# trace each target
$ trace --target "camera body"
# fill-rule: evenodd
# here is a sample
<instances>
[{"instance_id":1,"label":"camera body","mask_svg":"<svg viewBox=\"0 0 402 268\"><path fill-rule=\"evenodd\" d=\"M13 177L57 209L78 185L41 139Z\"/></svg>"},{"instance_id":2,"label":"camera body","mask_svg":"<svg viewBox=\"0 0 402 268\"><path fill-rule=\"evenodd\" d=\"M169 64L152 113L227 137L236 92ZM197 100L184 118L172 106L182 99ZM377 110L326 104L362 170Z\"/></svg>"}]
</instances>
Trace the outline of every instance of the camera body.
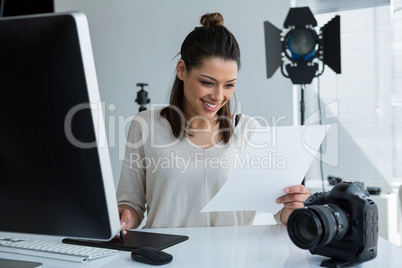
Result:
<instances>
[{"instance_id":1,"label":"camera body","mask_svg":"<svg viewBox=\"0 0 402 268\"><path fill-rule=\"evenodd\" d=\"M377 254L378 228L378 212L377 205L370 199L367 191L360 185L356 183L343 181L335 186L330 192L312 194L304 203L305 207L294 211L290 216L288 222L288 233L290 238L298 247L309 250L312 254L316 254L329 257L336 262L359 263L371 260L375 258Z\"/></svg>"}]
</instances>

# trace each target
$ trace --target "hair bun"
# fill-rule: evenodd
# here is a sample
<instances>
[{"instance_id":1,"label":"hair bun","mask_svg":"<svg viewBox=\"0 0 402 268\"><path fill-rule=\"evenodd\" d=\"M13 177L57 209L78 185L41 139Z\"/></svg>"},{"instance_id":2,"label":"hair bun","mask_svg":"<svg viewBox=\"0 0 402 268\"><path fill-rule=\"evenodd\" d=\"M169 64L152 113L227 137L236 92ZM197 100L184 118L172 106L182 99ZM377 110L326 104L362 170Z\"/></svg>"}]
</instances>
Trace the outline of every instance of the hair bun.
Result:
<instances>
[{"instance_id":1,"label":"hair bun","mask_svg":"<svg viewBox=\"0 0 402 268\"><path fill-rule=\"evenodd\" d=\"M224 24L224 20L223 16L219 13L208 13L204 15L203 15L200 20L200 24L204 27L213 26L223 26Z\"/></svg>"}]
</instances>

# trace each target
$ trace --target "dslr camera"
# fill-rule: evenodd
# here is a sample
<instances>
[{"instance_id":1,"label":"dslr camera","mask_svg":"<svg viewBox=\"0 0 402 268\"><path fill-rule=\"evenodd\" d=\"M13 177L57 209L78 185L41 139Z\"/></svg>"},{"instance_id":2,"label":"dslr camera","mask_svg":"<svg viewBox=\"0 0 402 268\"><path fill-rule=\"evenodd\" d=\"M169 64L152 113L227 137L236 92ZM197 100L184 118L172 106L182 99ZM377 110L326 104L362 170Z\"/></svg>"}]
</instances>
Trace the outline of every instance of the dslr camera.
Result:
<instances>
[{"instance_id":1,"label":"dslr camera","mask_svg":"<svg viewBox=\"0 0 402 268\"><path fill-rule=\"evenodd\" d=\"M287 225L288 234L293 243L300 248L307 249L314 254L330 257L330 259L322 262L321 266L330 267L340 267L336 265L356 264L374 259L377 255L378 227L378 211L377 206L369 197L369 193L362 186L357 183L343 181L333 187L332 191L321 193L316 193L310 196L304 203L305 207L301 209L294 210L290 215Z\"/></svg>"}]
</instances>

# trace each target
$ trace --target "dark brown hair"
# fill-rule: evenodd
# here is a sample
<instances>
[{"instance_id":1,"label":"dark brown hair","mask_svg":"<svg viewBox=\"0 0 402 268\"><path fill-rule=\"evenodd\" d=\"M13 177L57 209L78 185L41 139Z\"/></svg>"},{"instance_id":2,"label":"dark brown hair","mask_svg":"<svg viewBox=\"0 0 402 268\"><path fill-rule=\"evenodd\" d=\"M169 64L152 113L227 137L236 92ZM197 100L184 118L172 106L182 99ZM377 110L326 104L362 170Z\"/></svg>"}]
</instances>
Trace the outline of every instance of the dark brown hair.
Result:
<instances>
[{"instance_id":1,"label":"dark brown hair","mask_svg":"<svg viewBox=\"0 0 402 268\"><path fill-rule=\"evenodd\" d=\"M224 60L235 60L240 70L240 51L238 43L232 33L223 25L224 21L223 16L219 13L207 13L201 17L200 21L201 27L197 27L191 32L187 36L182 44L180 52L181 58L184 62L188 73L194 68L200 67L205 59L220 58ZM170 105L161 110L161 115L167 119L170 124L174 136L178 138L182 138L188 135L186 129L187 127L182 113L184 106L184 98L183 81L176 76L172 87L169 104ZM223 142L228 143L233 132L232 121L230 118L230 102L227 102L217 113L218 117L219 129Z\"/></svg>"}]
</instances>

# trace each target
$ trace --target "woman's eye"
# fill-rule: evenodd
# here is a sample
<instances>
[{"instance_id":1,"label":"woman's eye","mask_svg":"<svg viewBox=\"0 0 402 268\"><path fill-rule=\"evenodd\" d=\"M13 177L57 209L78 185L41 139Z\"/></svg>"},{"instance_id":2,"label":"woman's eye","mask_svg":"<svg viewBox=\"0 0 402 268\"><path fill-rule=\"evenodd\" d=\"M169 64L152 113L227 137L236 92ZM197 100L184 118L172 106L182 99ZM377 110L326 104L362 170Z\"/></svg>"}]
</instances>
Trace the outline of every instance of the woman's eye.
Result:
<instances>
[{"instance_id":1,"label":"woman's eye","mask_svg":"<svg viewBox=\"0 0 402 268\"><path fill-rule=\"evenodd\" d=\"M213 85L213 83L211 82L206 81L202 81L200 82L204 85Z\"/></svg>"},{"instance_id":2,"label":"woman's eye","mask_svg":"<svg viewBox=\"0 0 402 268\"><path fill-rule=\"evenodd\" d=\"M230 88L235 87L235 84L227 84L226 87Z\"/></svg>"}]
</instances>

